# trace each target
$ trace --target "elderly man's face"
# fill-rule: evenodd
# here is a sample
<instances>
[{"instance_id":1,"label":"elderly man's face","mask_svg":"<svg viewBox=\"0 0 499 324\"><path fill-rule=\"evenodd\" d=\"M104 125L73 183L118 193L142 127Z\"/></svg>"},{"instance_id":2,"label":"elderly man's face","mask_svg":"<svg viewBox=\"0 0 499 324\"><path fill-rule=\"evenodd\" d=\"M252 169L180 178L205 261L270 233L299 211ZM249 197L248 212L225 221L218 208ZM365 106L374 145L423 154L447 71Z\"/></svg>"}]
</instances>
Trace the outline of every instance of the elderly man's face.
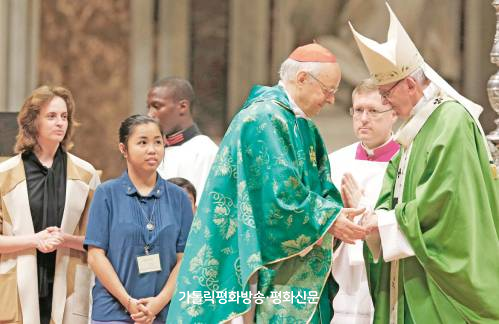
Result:
<instances>
[{"instance_id":1,"label":"elderly man's face","mask_svg":"<svg viewBox=\"0 0 499 324\"><path fill-rule=\"evenodd\" d=\"M375 148L385 143L391 135L393 125L397 119L396 115L389 105L383 104L380 94L376 91L371 91L366 93L357 93L353 98L352 114L353 122L353 129L356 136L363 144L370 148Z\"/></svg>"},{"instance_id":2,"label":"elderly man's face","mask_svg":"<svg viewBox=\"0 0 499 324\"><path fill-rule=\"evenodd\" d=\"M383 104L386 104L391 106L397 115L403 119L407 119L409 117L413 107L411 100L411 90L408 86L410 76L401 80L387 84L378 86L379 92L382 97Z\"/></svg>"},{"instance_id":3,"label":"elderly man's face","mask_svg":"<svg viewBox=\"0 0 499 324\"><path fill-rule=\"evenodd\" d=\"M166 87L155 87L150 90L147 97L147 102L148 116L158 119L163 131L167 135L180 130L179 128L180 104L174 100L170 89Z\"/></svg>"},{"instance_id":4,"label":"elderly man's face","mask_svg":"<svg viewBox=\"0 0 499 324\"><path fill-rule=\"evenodd\" d=\"M298 82L301 86L297 94L298 98L297 103L307 116L312 117L318 114L326 104L333 104L335 100L335 96L334 94L339 85L341 78L341 71L339 65L336 63L324 63L320 72L316 74L305 72L298 74Z\"/></svg>"}]
</instances>

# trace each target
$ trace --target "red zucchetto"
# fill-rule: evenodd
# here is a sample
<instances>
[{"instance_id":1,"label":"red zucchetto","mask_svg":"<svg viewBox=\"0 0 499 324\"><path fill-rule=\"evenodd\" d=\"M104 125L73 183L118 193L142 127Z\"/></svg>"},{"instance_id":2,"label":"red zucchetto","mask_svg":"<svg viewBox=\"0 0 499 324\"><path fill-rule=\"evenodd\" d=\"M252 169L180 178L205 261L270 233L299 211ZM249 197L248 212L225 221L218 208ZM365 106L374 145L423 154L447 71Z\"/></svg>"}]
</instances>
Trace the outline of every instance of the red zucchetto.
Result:
<instances>
[{"instance_id":1,"label":"red zucchetto","mask_svg":"<svg viewBox=\"0 0 499 324\"><path fill-rule=\"evenodd\" d=\"M336 59L335 55L331 53L328 49L316 43L312 43L296 48L289 56L289 58L300 62L316 62L331 63L335 63Z\"/></svg>"}]
</instances>

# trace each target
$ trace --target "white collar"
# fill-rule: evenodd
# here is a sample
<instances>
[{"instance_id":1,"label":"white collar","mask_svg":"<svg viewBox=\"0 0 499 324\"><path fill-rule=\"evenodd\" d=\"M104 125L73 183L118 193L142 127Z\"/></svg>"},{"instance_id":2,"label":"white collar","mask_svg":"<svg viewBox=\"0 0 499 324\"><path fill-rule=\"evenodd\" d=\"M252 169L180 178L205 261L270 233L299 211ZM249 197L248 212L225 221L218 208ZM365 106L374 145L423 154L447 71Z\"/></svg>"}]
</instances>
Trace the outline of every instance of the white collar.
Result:
<instances>
[{"instance_id":1,"label":"white collar","mask_svg":"<svg viewBox=\"0 0 499 324\"><path fill-rule=\"evenodd\" d=\"M296 117L300 117L308 119L307 115L304 113L302 109L298 106L290 95L285 86L284 82L281 79L278 83L284 90L285 93L288 98L290 105L291 110L292 110Z\"/></svg>"},{"instance_id":2,"label":"white collar","mask_svg":"<svg viewBox=\"0 0 499 324\"><path fill-rule=\"evenodd\" d=\"M420 111L422 107L432 100L439 94L440 90L433 82L429 82L431 83L424 89L423 90L423 95L417 103L413 108L410 113L411 117L415 115L418 111Z\"/></svg>"},{"instance_id":3,"label":"white collar","mask_svg":"<svg viewBox=\"0 0 499 324\"><path fill-rule=\"evenodd\" d=\"M379 148L383 147L389 143L393 140L393 132L386 142L372 149L369 148L360 141L360 144L362 147L366 152L368 156L373 156L375 152L375 150L379 149Z\"/></svg>"},{"instance_id":4,"label":"white collar","mask_svg":"<svg viewBox=\"0 0 499 324\"><path fill-rule=\"evenodd\" d=\"M432 82L423 91L423 95L411 111L411 117L400 127L394 139L406 149L407 149L432 113L442 103L434 100L441 94L441 90Z\"/></svg>"}]
</instances>

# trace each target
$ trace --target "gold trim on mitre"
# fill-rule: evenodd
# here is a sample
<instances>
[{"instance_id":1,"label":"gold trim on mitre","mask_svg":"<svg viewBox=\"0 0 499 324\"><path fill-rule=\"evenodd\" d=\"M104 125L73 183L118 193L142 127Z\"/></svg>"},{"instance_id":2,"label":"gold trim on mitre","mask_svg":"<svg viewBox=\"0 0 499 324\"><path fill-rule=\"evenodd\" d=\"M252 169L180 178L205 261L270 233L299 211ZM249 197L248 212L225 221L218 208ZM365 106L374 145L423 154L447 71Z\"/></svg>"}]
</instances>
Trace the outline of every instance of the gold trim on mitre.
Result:
<instances>
[{"instance_id":1,"label":"gold trim on mitre","mask_svg":"<svg viewBox=\"0 0 499 324\"><path fill-rule=\"evenodd\" d=\"M360 34L355 30L350 21L349 24L362 56L372 78L378 86L398 81L408 76L425 62L416 47L388 4L386 3L390 16L390 23L387 36L387 41L381 44Z\"/></svg>"}]
</instances>

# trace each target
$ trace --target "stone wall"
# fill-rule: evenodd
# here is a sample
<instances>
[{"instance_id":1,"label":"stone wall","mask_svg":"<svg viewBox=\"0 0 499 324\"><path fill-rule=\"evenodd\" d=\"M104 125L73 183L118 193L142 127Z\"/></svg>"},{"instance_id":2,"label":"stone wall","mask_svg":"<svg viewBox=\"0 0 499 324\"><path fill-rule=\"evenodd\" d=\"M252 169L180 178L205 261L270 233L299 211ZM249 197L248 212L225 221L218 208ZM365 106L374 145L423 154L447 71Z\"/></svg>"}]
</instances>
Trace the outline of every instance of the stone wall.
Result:
<instances>
[{"instance_id":1,"label":"stone wall","mask_svg":"<svg viewBox=\"0 0 499 324\"><path fill-rule=\"evenodd\" d=\"M228 19L229 1L223 0L192 0L190 9L191 15L191 59L190 78L198 100L195 107L194 116L202 131L212 137L221 138L225 132L226 124L225 117L226 113L227 81L227 63Z\"/></svg>"},{"instance_id":2,"label":"stone wall","mask_svg":"<svg viewBox=\"0 0 499 324\"><path fill-rule=\"evenodd\" d=\"M82 124L77 129L75 135L75 146L72 152L91 163L98 169L103 170L104 178L114 177L120 174L124 168L118 148L118 130L120 122L130 113L129 82L129 29L130 23L129 0L104 1L98 0L77 1L71 0L53 0L51 1L42 1L39 64L39 83L65 86L72 91L76 104L76 118Z\"/></svg>"}]
</instances>

